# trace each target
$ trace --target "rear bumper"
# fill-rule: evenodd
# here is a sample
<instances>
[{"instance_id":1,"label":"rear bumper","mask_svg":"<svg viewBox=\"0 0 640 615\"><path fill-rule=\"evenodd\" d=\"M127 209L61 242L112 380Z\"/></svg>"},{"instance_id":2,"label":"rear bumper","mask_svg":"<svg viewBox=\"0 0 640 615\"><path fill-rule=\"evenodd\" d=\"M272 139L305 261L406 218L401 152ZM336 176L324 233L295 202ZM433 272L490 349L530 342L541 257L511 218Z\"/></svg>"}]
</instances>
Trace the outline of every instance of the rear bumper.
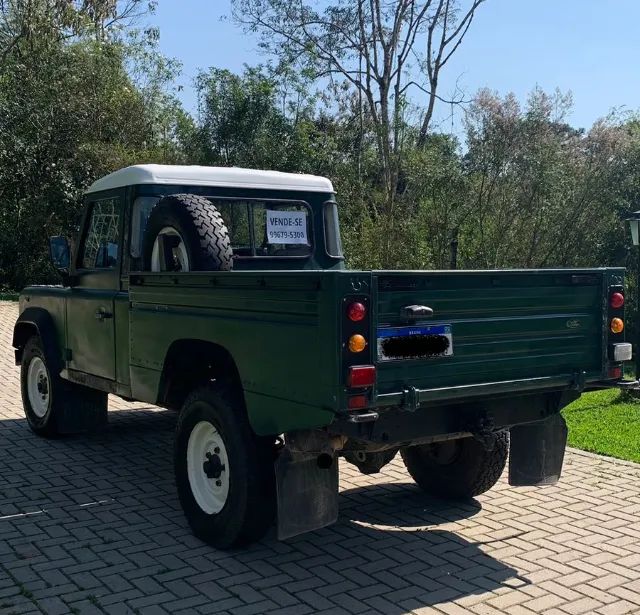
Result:
<instances>
[{"instance_id":1,"label":"rear bumper","mask_svg":"<svg viewBox=\"0 0 640 615\"><path fill-rule=\"evenodd\" d=\"M432 442L481 433L486 430L495 431L543 420L557 413L565 406L579 397L580 391L574 387L572 391L570 381L562 380L562 387L546 390L539 387L535 391L523 392L521 388L515 393L509 394L509 389L492 389L490 397L487 392L475 399L466 394L464 400L425 404L413 411L400 404L390 407L365 410L361 413L345 413L337 417L328 428L329 433L342 435L364 442L374 443L382 448ZM360 416L365 420L361 421L355 420ZM496 395L497 391L502 391L502 395ZM547 382L551 388L554 383Z\"/></svg>"},{"instance_id":2,"label":"rear bumper","mask_svg":"<svg viewBox=\"0 0 640 615\"><path fill-rule=\"evenodd\" d=\"M600 389L617 388L623 390L640 390L640 381L636 380L630 381L621 380L619 381L603 381L591 383L588 386L589 389Z\"/></svg>"},{"instance_id":3,"label":"rear bumper","mask_svg":"<svg viewBox=\"0 0 640 615\"><path fill-rule=\"evenodd\" d=\"M568 390L583 391L586 385L584 372L581 374L534 378L438 388L426 389L417 389L412 387L399 392L386 393L377 395L375 406L379 408L386 407L399 407L406 410L413 411L423 405L430 403L455 402L502 395L517 394L525 394L533 391L540 392L552 390Z\"/></svg>"}]
</instances>

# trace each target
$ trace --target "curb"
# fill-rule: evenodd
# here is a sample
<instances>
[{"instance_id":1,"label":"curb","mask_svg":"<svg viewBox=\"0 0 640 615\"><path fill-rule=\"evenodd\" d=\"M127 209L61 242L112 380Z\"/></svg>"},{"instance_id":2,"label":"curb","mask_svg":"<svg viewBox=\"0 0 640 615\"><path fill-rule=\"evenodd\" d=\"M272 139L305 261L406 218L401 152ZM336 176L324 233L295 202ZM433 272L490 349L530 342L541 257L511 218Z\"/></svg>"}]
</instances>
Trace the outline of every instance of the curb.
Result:
<instances>
[{"instance_id":1,"label":"curb","mask_svg":"<svg viewBox=\"0 0 640 615\"><path fill-rule=\"evenodd\" d=\"M591 458L613 463L619 465L631 467L638 469L640 469L640 463L616 458L602 454L586 451L570 447L565 448L567 451L577 455Z\"/></svg>"}]
</instances>

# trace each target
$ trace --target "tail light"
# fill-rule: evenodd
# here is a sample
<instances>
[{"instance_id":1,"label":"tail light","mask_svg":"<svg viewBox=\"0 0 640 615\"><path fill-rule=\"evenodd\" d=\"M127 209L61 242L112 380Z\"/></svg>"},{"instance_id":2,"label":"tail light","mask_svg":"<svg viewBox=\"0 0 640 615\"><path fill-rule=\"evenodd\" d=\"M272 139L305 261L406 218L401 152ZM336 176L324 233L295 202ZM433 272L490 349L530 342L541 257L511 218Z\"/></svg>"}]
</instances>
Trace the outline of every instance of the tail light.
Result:
<instances>
[{"instance_id":1,"label":"tail light","mask_svg":"<svg viewBox=\"0 0 640 615\"><path fill-rule=\"evenodd\" d=\"M613 292L610 297L610 306L614 309L619 309L623 307L625 303L625 299L624 295L620 292Z\"/></svg>"},{"instance_id":2,"label":"tail light","mask_svg":"<svg viewBox=\"0 0 640 615\"><path fill-rule=\"evenodd\" d=\"M349 368L347 382L348 386L354 388L369 387L375 385L376 374L376 370L375 366L369 365L363 366L353 366Z\"/></svg>"},{"instance_id":3,"label":"tail light","mask_svg":"<svg viewBox=\"0 0 640 615\"><path fill-rule=\"evenodd\" d=\"M359 302L354 302L348 305L347 312L348 318L353 322L360 322L366 317L367 311L366 307L363 303Z\"/></svg>"},{"instance_id":4,"label":"tail light","mask_svg":"<svg viewBox=\"0 0 640 615\"><path fill-rule=\"evenodd\" d=\"M622 362L631 360L633 351L631 344L624 342L624 337L623 333L625 328L624 315L625 297L623 285L619 283L609 287L608 315L609 331L611 335L609 338L608 355L609 363L607 371L607 377L611 380L617 380L623 377Z\"/></svg>"}]
</instances>

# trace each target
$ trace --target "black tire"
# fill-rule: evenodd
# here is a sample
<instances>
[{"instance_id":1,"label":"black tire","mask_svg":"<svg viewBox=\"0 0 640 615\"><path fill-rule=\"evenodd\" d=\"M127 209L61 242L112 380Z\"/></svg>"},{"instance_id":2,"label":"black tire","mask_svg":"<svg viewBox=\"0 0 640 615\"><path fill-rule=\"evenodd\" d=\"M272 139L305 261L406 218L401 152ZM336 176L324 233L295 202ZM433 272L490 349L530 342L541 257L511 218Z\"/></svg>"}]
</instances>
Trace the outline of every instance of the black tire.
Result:
<instances>
[{"instance_id":1,"label":"black tire","mask_svg":"<svg viewBox=\"0 0 640 615\"><path fill-rule=\"evenodd\" d=\"M153 207L146 225L143 243L143 262L145 270L151 270L152 257L154 242L162 230L167 227L175 229L183 239L189 259L190 269L194 271L226 271L232 269L233 257L228 231L222 217L214 205L206 197L190 194L176 194L164 197Z\"/></svg>"},{"instance_id":2,"label":"black tire","mask_svg":"<svg viewBox=\"0 0 640 615\"><path fill-rule=\"evenodd\" d=\"M108 397L106 393L88 388L65 380L52 370L39 336L34 334L25 344L21 361L21 389L23 405L28 423L33 432L42 437L54 438L64 434L79 433L96 427L103 426L106 422ZM29 396L29 369L34 359L39 359L45 370L44 380L46 384L43 388L48 395L45 413L35 411Z\"/></svg>"},{"instance_id":3,"label":"black tire","mask_svg":"<svg viewBox=\"0 0 640 615\"><path fill-rule=\"evenodd\" d=\"M195 390L185 401L177 423L174 448L174 470L179 499L188 522L194 534L203 541L219 549L226 549L250 543L262 538L274 522L276 508L274 458L274 439L255 436L250 426L243 408L224 390L217 391L207 387ZM228 494L222 508L216 513L207 513L196 500L189 478L188 461L188 446L192 432L202 422L212 424L224 442L224 452L228 465L223 471L228 471ZM203 476L206 460L203 456Z\"/></svg>"},{"instance_id":4,"label":"black tire","mask_svg":"<svg viewBox=\"0 0 640 615\"><path fill-rule=\"evenodd\" d=\"M408 471L417 484L428 494L445 499L469 499L486 492L494 486L501 476L506 464L509 447L508 431L496 433L497 438L493 451L487 451L479 441L471 437L431 444L408 447L401 450L401 456Z\"/></svg>"}]
</instances>

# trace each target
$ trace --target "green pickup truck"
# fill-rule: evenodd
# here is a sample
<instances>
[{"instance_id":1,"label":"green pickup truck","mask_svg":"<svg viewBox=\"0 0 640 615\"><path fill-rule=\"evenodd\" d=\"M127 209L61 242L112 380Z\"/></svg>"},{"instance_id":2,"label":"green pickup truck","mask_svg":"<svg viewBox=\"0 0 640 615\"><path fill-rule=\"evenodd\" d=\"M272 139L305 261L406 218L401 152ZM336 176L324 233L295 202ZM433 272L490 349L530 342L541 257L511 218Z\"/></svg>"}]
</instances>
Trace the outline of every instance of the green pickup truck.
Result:
<instances>
[{"instance_id":1,"label":"green pickup truck","mask_svg":"<svg viewBox=\"0 0 640 615\"><path fill-rule=\"evenodd\" d=\"M631 359L632 348L624 339L624 269L615 268L481 271L353 271L344 269L334 191L330 181L322 177L232 168L144 165L125 168L96 181L85 194L86 209L72 252L65 237L50 238L51 259L63 278L62 286L32 286L23 290L13 340L21 375L23 406L34 433L47 437L106 428L108 394L179 410L173 454L178 497L195 535L221 549L259 540L276 520L280 539L331 524L338 516L338 456L367 473L377 472L399 452L409 473L425 493L444 498L471 498L494 486L509 459L509 482L513 485L541 485L559 479L568 432L559 411L587 389L623 386L623 362Z\"/></svg>"}]
</instances>

